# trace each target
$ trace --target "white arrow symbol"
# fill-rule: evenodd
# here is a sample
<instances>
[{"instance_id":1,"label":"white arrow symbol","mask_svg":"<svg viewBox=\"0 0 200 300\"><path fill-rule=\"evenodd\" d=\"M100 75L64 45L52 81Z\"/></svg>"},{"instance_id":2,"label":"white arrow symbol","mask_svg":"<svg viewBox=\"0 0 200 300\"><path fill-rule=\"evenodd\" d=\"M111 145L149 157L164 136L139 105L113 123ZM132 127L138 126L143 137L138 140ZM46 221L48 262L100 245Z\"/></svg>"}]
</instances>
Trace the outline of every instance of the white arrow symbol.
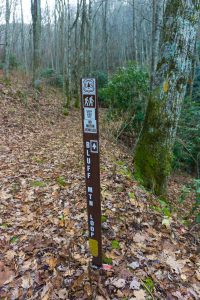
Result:
<instances>
[{"instance_id":1,"label":"white arrow symbol","mask_svg":"<svg viewBox=\"0 0 200 300\"><path fill-rule=\"evenodd\" d=\"M97 149L96 143L93 143L92 147L94 151Z\"/></svg>"}]
</instances>

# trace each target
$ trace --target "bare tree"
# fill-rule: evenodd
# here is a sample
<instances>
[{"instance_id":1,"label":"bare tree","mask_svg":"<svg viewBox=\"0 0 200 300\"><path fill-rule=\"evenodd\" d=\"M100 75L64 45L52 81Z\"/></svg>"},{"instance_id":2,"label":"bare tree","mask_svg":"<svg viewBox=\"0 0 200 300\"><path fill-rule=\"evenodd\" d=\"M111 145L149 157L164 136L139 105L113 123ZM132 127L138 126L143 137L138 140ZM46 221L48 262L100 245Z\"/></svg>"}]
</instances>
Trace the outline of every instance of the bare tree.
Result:
<instances>
[{"instance_id":1,"label":"bare tree","mask_svg":"<svg viewBox=\"0 0 200 300\"><path fill-rule=\"evenodd\" d=\"M108 74L109 69L108 64L109 64L108 61L108 0L105 0L102 6L103 10L102 12L103 14L103 29L102 27L103 33L103 42L102 47L103 45L103 52L102 50L103 56L103 70Z\"/></svg>"},{"instance_id":2,"label":"bare tree","mask_svg":"<svg viewBox=\"0 0 200 300\"><path fill-rule=\"evenodd\" d=\"M22 0L20 0L21 16L21 43L22 51L23 61L25 68L27 74L28 69L27 71L27 57L26 52L25 41L24 26L24 22L23 7Z\"/></svg>"},{"instance_id":3,"label":"bare tree","mask_svg":"<svg viewBox=\"0 0 200 300\"><path fill-rule=\"evenodd\" d=\"M41 33L41 7L40 0L31 0L31 8L33 27L33 80L35 84L36 78L37 80L39 76L40 60L40 51Z\"/></svg>"},{"instance_id":4,"label":"bare tree","mask_svg":"<svg viewBox=\"0 0 200 300\"><path fill-rule=\"evenodd\" d=\"M138 61L138 50L137 35L137 27L136 14L137 16L136 11L136 7L135 2L137 1L133 0L132 0L132 4L133 16L133 58L137 63Z\"/></svg>"},{"instance_id":5,"label":"bare tree","mask_svg":"<svg viewBox=\"0 0 200 300\"><path fill-rule=\"evenodd\" d=\"M9 0L6 0L6 22L5 39L5 57L4 70L4 74L6 78L8 77L9 73L9 66L10 46L10 21L11 9Z\"/></svg>"},{"instance_id":6,"label":"bare tree","mask_svg":"<svg viewBox=\"0 0 200 300\"><path fill-rule=\"evenodd\" d=\"M152 89L153 79L153 75L156 69L156 67L159 57L159 50L160 34L163 21L163 9L164 1L162 0L152 0L152 34L151 53L151 82L150 84Z\"/></svg>"}]
</instances>

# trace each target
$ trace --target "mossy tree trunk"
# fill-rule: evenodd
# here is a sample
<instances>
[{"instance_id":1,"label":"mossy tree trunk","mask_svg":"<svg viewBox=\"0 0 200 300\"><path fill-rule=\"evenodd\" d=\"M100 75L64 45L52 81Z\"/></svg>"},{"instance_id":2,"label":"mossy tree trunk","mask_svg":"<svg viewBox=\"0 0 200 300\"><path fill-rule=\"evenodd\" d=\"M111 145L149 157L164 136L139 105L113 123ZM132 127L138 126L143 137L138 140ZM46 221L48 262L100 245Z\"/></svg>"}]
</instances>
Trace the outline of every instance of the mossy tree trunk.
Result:
<instances>
[{"instance_id":1,"label":"mossy tree trunk","mask_svg":"<svg viewBox=\"0 0 200 300\"><path fill-rule=\"evenodd\" d=\"M135 170L136 176L146 187L151 189L157 194L164 195L166 191L166 183L171 170L172 152L175 140L177 128L177 124L179 119L182 103L185 95L188 79L191 69L194 52L198 19L199 19L199 14L200 0L168 0L166 6L164 17L164 25L161 34L161 43L160 58L154 75L152 89L149 99L144 125L136 148L135 159Z\"/></svg>"}]
</instances>

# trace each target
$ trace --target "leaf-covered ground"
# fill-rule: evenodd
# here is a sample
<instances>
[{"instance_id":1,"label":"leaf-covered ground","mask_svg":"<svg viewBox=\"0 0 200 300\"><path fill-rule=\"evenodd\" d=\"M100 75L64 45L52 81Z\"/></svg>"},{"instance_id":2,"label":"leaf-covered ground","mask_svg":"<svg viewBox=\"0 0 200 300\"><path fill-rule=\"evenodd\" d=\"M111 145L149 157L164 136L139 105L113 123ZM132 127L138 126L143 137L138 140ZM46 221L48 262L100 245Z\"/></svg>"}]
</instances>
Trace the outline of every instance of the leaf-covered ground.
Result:
<instances>
[{"instance_id":1,"label":"leaf-covered ground","mask_svg":"<svg viewBox=\"0 0 200 300\"><path fill-rule=\"evenodd\" d=\"M93 270L90 266L90 257L87 243L88 239L81 124L80 112L72 110L67 117L62 115L61 97L56 91L43 88L43 92L35 93L25 79L19 82L15 79L11 84L0 83L0 230L0 299L81 299L135 299L139 300L146 299L200 299L200 261L198 241L194 234L177 220L176 215L165 218L161 212L155 211L159 201L151 194L145 191L134 179L131 173L132 157L126 154L126 150L108 139L106 134L102 130L101 144L102 231L103 237L104 267L100 270ZM178 185L176 191L170 190L171 195L178 194Z\"/></svg>"}]
</instances>

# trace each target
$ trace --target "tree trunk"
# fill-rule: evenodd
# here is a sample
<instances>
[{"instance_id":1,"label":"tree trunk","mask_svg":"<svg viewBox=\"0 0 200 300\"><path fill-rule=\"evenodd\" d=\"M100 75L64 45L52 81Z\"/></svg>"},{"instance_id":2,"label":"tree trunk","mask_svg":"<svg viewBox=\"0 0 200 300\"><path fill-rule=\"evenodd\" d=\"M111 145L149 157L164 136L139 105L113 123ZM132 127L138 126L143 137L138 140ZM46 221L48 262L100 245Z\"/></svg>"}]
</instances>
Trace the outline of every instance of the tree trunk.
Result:
<instances>
[{"instance_id":1,"label":"tree trunk","mask_svg":"<svg viewBox=\"0 0 200 300\"><path fill-rule=\"evenodd\" d=\"M88 65L87 76L91 77L92 68L92 64L91 66L92 60L92 0L89 0L88 17L88 49L87 47L88 52L87 59Z\"/></svg>"},{"instance_id":2,"label":"tree trunk","mask_svg":"<svg viewBox=\"0 0 200 300\"><path fill-rule=\"evenodd\" d=\"M103 14L103 45L102 43L103 49L102 48L103 57L103 69L104 71L107 75L107 77L109 72L108 53L108 0L104 0L106 1L102 4L103 12L102 10Z\"/></svg>"},{"instance_id":3,"label":"tree trunk","mask_svg":"<svg viewBox=\"0 0 200 300\"><path fill-rule=\"evenodd\" d=\"M87 43L86 34L87 34L86 30L87 12L87 7L86 0L82 0L82 11L81 22L80 39L80 59L81 65L80 63L81 73L80 71L81 77L87 76L86 71L86 46L87 48L86 41Z\"/></svg>"},{"instance_id":4,"label":"tree trunk","mask_svg":"<svg viewBox=\"0 0 200 300\"><path fill-rule=\"evenodd\" d=\"M27 58L26 54L25 41L24 27L24 23L23 8L22 0L20 0L21 16L21 39L22 51L24 66L26 73L28 73Z\"/></svg>"},{"instance_id":5,"label":"tree trunk","mask_svg":"<svg viewBox=\"0 0 200 300\"><path fill-rule=\"evenodd\" d=\"M71 86L72 82L71 77L71 20L70 9L70 5L69 0L67 0L67 34L67 48L68 46L67 53L67 77L68 75L67 84L67 105L68 109L70 106L71 96Z\"/></svg>"},{"instance_id":6,"label":"tree trunk","mask_svg":"<svg viewBox=\"0 0 200 300\"><path fill-rule=\"evenodd\" d=\"M73 25L75 29L73 30L75 31L74 36L75 34L74 40L75 52L74 69L74 81L75 97L75 101L74 105L77 109L78 108L80 104L79 95L79 89L80 91L79 84L80 84L79 81L80 73L79 69L80 57L80 51L78 35L78 21L80 14L80 4L79 0L77 0L77 5L76 18Z\"/></svg>"},{"instance_id":7,"label":"tree trunk","mask_svg":"<svg viewBox=\"0 0 200 300\"><path fill-rule=\"evenodd\" d=\"M5 56L4 73L5 77L8 78L9 74L9 64L10 48L10 5L9 0L6 0L6 23L5 40Z\"/></svg>"},{"instance_id":8,"label":"tree trunk","mask_svg":"<svg viewBox=\"0 0 200 300\"><path fill-rule=\"evenodd\" d=\"M147 109L144 125L136 148L135 159L135 167L136 177L148 188L150 188L157 194L165 195L167 179L171 171L172 153L183 99L184 99L188 77L191 71L192 59L194 53L197 24L199 15L198 11L200 3L200 0L168 0L166 7L164 18L164 24L161 39L161 53L159 62L158 62L152 86L152 90Z\"/></svg>"},{"instance_id":9,"label":"tree trunk","mask_svg":"<svg viewBox=\"0 0 200 300\"><path fill-rule=\"evenodd\" d=\"M137 29L136 14L135 0L132 0L133 17L133 58L137 64L139 60L138 57L138 51L137 36Z\"/></svg>"},{"instance_id":10,"label":"tree trunk","mask_svg":"<svg viewBox=\"0 0 200 300\"><path fill-rule=\"evenodd\" d=\"M153 0L152 5L152 38L151 57L151 71L150 73L151 77L150 88L152 89L153 80L154 76L154 72L155 72L159 57L159 52L160 34L163 21L163 0Z\"/></svg>"},{"instance_id":11,"label":"tree trunk","mask_svg":"<svg viewBox=\"0 0 200 300\"><path fill-rule=\"evenodd\" d=\"M41 32L41 9L40 0L31 0L31 10L32 14L33 30L33 79L34 85L36 80L39 76L40 60L40 50Z\"/></svg>"}]
</instances>

